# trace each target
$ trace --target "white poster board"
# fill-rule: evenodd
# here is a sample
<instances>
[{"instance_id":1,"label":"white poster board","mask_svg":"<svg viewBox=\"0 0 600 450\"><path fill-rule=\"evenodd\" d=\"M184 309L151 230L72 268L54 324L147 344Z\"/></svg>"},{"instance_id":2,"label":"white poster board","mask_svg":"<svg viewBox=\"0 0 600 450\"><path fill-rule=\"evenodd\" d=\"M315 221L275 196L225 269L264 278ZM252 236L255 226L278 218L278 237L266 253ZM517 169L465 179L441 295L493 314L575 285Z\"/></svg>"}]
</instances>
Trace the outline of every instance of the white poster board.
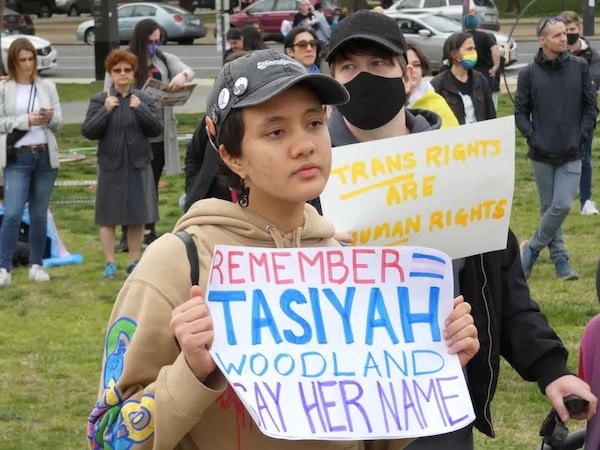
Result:
<instances>
[{"instance_id":1,"label":"white poster board","mask_svg":"<svg viewBox=\"0 0 600 450\"><path fill-rule=\"evenodd\" d=\"M442 335L445 320L453 309L453 281L451 260L440 251L416 247L381 247L274 249L216 246L205 298L213 319L215 338L211 354L260 430L267 435L283 439L340 440L385 439L434 435L463 428L475 419L464 375L457 356L448 354Z\"/></svg>"},{"instance_id":2,"label":"white poster board","mask_svg":"<svg viewBox=\"0 0 600 450\"><path fill-rule=\"evenodd\" d=\"M404 244L425 246L442 250L453 259L505 248L514 188L515 129L513 116L445 129L333 148L332 171L324 192L320 197L324 215L334 223L337 231L348 231L353 235L355 245L391 246Z\"/></svg>"}]
</instances>

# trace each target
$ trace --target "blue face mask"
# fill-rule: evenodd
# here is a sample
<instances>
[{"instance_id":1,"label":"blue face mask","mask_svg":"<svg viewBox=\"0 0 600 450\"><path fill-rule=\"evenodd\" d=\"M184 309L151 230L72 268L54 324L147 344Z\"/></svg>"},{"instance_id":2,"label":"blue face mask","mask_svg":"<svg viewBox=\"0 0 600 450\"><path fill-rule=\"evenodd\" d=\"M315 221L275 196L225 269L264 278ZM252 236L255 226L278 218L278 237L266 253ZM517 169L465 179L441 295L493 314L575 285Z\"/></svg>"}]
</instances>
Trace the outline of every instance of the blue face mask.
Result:
<instances>
[{"instance_id":1,"label":"blue face mask","mask_svg":"<svg viewBox=\"0 0 600 450\"><path fill-rule=\"evenodd\" d=\"M159 44L155 42L152 42L147 44L147 50L150 57L151 57L155 56L158 50L159 46Z\"/></svg>"}]
</instances>

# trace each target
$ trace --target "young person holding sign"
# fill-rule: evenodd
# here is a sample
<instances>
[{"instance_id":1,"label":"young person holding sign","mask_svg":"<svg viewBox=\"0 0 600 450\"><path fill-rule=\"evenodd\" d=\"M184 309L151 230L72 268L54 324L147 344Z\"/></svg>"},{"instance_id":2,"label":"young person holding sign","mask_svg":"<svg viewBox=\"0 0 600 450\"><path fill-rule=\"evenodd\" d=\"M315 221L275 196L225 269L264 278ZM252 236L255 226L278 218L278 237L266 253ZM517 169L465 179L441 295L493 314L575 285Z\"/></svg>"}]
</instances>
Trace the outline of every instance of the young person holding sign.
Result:
<instances>
[{"instance_id":1,"label":"young person holding sign","mask_svg":"<svg viewBox=\"0 0 600 450\"><path fill-rule=\"evenodd\" d=\"M527 380L537 382L564 421L570 416L563 404L563 398L573 393L590 401L588 412L575 418L589 418L594 414L597 400L591 393L588 385L569 372L566 365L567 351L531 297L522 269L518 241L509 229L506 249L473 256L454 261L455 294L461 293L472 306L476 327L485 338L482 342L482 348L466 367L466 374L477 418L473 425L484 433L493 436L490 408L497 382L501 355ZM405 105L414 69L405 61L406 45L404 37L393 19L370 11L359 11L349 16L339 23L332 33L329 53L326 57L332 76L347 88L351 97L349 102L334 108L328 123L333 145L339 146L394 137L440 128L439 115L423 110L406 110ZM467 427L456 432L430 438L422 438L410 445L408 449L429 449L462 450L473 449L472 427Z\"/></svg>"},{"instance_id":2,"label":"young person holding sign","mask_svg":"<svg viewBox=\"0 0 600 450\"><path fill-rule=\"evenodd\" d=\"M310 74L296 61L272 50L260 50L233 61L221 71L209 93L206 112L209 137L221 156L225 181L237 195L238 203L216 199L207 199L195 203L176 225L177 230L186 230L194 239L200 261L200 285L191 287L190 268L182 241L172 234L165 234L149 247L119 294L111 316L106 342L103 370L98 401L89 418L88 441L91 448L251 450L287 449L338 450L393 450L403 448L409 440L371 441L282 441L262 435L208 352L214 340L213 321L203 295L209 277L214 245L220 244L262 248L331 247L340 245L333 239L334 227L305 202L321 194L329 175L331 163L331 145L325 122L324 104L340 104L348 101L348 93L338 82L326 75ZM468 305L458 298L443 333L450 353L456 353L463 365L477 352L479 345Z\"/></svg>"}]
</instances>

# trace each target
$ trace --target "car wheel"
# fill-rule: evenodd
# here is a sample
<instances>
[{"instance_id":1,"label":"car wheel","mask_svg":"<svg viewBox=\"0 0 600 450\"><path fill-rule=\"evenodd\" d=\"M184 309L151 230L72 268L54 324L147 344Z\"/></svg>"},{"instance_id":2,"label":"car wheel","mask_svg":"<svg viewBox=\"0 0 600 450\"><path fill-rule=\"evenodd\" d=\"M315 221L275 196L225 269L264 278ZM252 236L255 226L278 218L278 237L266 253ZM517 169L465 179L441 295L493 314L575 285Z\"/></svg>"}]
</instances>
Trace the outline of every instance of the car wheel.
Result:
<instances>
[{"instance_id":1,"label":"car wheel","mask_svg":"<svg viewBox=\"0 0 600 450\"><path fill-rule=\"evenodd\" d=\"M168 37L165 30L161 27L159 27L160 33L160 43L161 45L165 45L167 43L168 39Z\"/></svg>"},{"instance_id":2,"label":"car wheel","mask_svg":"<svg viewBox=\"0 0 600 450\"><path fill-rule=\"evenodd\" d=\"M76 5L72 5L69 9L68 11L68 15L73 17L78 16L81 14Z\"/></svg>"},{"instance_id":3,"label":"car wheel","mask_svg":"<svg viewBox=\"0 0 600 450\"><path fill-rule=\"evenodd\" d=\"M50 18L52 15L52 13L50 9L47 5L42 5L40 8L39 13L39 17L44 18Z\"/></svg>"},{"instance_id":4,"label":"car wheel","mask_svg":"<svg viewBox=\"0 0 600 450\"><path fill-rule=\"evenodd\" d=\"M84 35L84 42L89 45L94 45L95 41L95 32L94 28L90 28L88 29L87 29Z\"/></svg>"}]
</instances>

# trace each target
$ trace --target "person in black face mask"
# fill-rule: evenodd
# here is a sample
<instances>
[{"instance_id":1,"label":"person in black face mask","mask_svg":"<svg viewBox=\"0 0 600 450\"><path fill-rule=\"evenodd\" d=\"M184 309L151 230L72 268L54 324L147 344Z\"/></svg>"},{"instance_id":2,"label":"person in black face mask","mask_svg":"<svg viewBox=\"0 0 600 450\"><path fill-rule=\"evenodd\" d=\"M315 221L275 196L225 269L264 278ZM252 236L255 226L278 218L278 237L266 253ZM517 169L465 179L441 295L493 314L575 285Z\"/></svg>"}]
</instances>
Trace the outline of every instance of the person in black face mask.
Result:
<instances>
[{"instance_id":1,"label":"person in black face mask","mask_svg":"<svg viewBox=\"0 0 600 450\"><path fill-rule=\"evenodd\" d=\"M565 11L561 13L567 34L567 43L569 51L574 55L583 58L588 62L593 79L595 84L596 90L600 89L600 53L596 50L591 48L588 41L580 35L580 27L579 16L573 11ZM581 215L596 215L600 214L595 203L591 198L592 176L591 153L592 148L593 134L591 134L582 145L584 154L582 160L582 166L579 189L581 208Z\"/></svg>"},{"instance_id":2,"label":"person in black face mask","mask_svg":"<svg viewBox=\"0 0 600 450\"><path fill-rule=\"evenodd\" d=\"M589 386L570 373L566 365L567 351L531 297L522 269L518 240L509 229L506 249L454 260L455 295L461 294L472 307L474 323L480 333L486 336L479 351L464 369L476 415L475 423L458 431L436 436L418 439L408 446L406 450L474 450L473 426L489 436L494 434L491 418L490 406L498 380L501 354L526 379L536 381L563 419L569 418L562 399L566 391L590 400L590 408L584 415L591 417L595 409L596 399L590 392ZM441 118L431 111L407 109L405 104L414 70L405 60L406 46L405 39L394 19L371 11L361 10L348 16L333 29L328 53L325 58L329 65L331 75L345 86L350 94L350 102L334 107L327 122L334 147L440 129ZM398 205L398 218L403 216L402 205ZM326 218L329 211L323 210Z\"/></svg>"},{"instance_id":3,"label":"person in black face mask","mask_svg":"<svg viewBox=\"0 0 600 450\"><path fill-rule=\"evenodd\" d=\"M419 110L406 110L405 105L412 75L412 67L407 65L405 57L406 43L402 33L394 20L386 16L366 10L360 10L340 22L332 34L326 59L330 66L331 75L346 86L352 99L346 104L334 108L328 122L333 146L337 146L441 128L441 117L431 111Z\"/></svg>"}]
</instances>

